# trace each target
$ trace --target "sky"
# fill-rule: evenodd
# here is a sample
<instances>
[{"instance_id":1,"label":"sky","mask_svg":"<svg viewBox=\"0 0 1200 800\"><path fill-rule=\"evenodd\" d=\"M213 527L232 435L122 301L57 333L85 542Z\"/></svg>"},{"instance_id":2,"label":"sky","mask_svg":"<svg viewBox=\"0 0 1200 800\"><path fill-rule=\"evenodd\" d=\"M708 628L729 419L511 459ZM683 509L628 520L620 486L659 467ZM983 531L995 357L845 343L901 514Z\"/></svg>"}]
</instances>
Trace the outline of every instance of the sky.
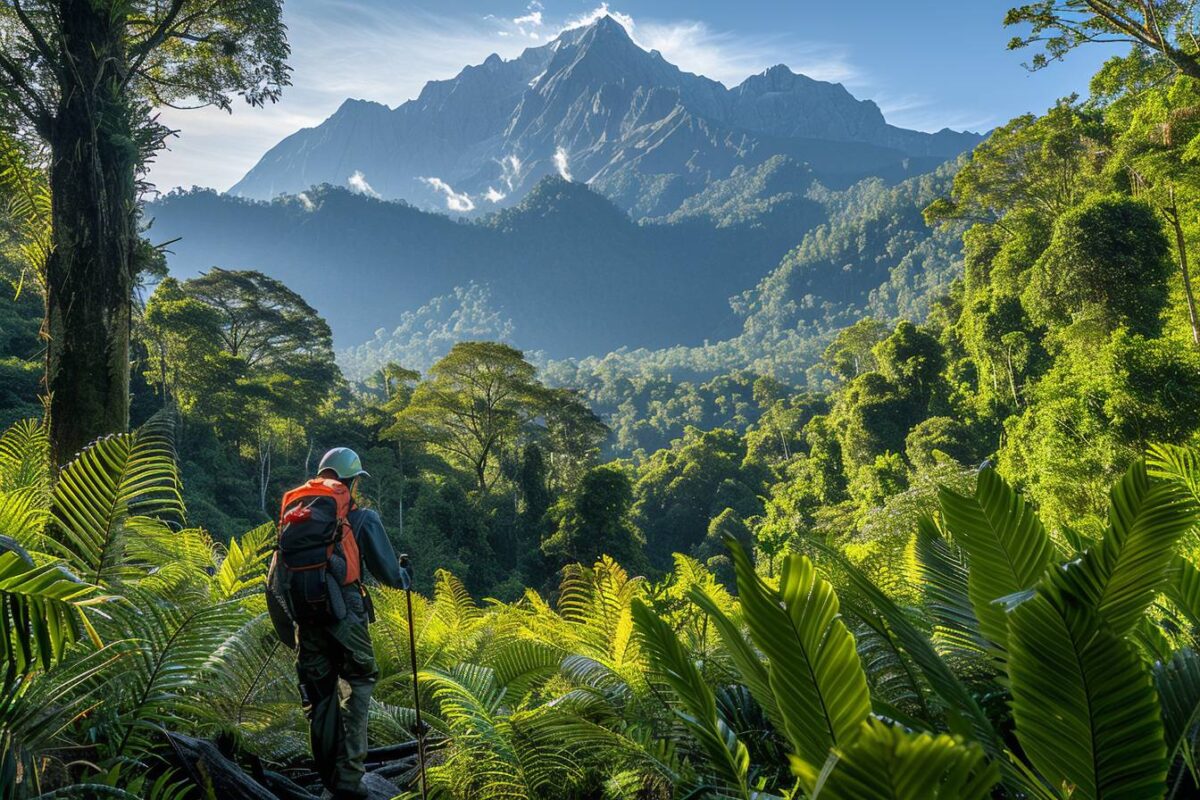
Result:
<instances>
[{"instance_id":1,"label":"sky","mask_svg":"<svg viewBox=\"0 0 1200 800\"><path fill-rule=\"evenodd\" d=\"M162 109L161 120L178 133L152 166L149 179L161 190L197 185L226 190L276 142L300 128L317 125L349 97L374 100L394 107L416 96L426 81L447 78L495 53L507 59L554 38L559 32L609 13L624 24L641 46L660 50L671 63L732 86L780 62L809 77L842 83L859 98L875 100L892 124L927 131L949 128L985 131L1022 113L1043 111L1061 96L1086 92L1089 76L1113 50L1098 46L1077 51L1065 61L1033 74L1021 66L1031 55L1005 50L1014 32L1000 24L1010 0L608 0L308 0L284 0L284 15L292 50L292 81L279 104L256 110L237 100L232 111Z\"/></svg>"}]
</instances>

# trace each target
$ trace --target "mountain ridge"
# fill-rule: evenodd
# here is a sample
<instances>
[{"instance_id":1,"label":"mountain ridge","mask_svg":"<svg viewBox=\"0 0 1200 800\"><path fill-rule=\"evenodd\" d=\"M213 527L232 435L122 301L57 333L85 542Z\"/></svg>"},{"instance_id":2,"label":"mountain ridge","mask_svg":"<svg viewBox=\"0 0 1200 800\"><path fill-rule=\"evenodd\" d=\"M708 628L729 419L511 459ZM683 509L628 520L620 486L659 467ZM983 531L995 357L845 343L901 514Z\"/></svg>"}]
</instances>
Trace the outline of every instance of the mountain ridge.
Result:
<instances>
[{"instance_id":1,"label":"mountain ridge","mask_svg":"<svg viewBox=\"0 0 1200 800\"><path fill-rule=\"evenodd\" d=\"M558 174L584 181L636 218L668 216L716 181L781 155L806 163L825 184L839 188L876 174L894 181L925 172L978 143L980 136L946 130L931 134L890 126L874 101L857 99L840 84L817 81L779 64L730 88L712 79L687 72L637 44L619 22L607 16L507 61L494 54L448 79L428 82L417 97L393 108L372 101L348 100L321 125L295 132L270 149L229 193L263 200L323 183L346 186L356 174L384 199L401 199L423 208L479 214L515 203L545 175Z\"/></svg>"}]
</instances>

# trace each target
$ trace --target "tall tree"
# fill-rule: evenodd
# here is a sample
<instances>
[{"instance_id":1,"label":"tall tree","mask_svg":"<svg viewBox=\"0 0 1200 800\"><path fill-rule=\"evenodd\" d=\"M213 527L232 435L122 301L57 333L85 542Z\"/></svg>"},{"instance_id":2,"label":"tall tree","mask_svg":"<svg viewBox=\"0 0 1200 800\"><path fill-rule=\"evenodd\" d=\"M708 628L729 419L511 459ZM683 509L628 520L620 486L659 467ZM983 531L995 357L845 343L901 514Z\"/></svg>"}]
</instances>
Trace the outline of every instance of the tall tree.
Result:
<instances>
[{"instance_id":1,"label":"tall tree","mask_svg":"<svg viewBox=\"0 0 1200 800\"><path fill-rule=\"evenodd\" d=\"M1011 39L1009 49L1041 46L1029 65L1033 69L1043 68L1053 61L1060 60L1076 47L1094 43L1127 43L1135 47L1130 59L1139 60L1149 54L1163 71L1183 74L1200 80L1200 49L1196 47L1197 22L1195 0L1040 0L1009 9L1004 24L1011 26L1028 26L1027 33Z\"/></svg>"},{"instance_id":2,"label":"tall tree","mask_svg":"<svg viewBox=\"0 0 1200 800\"><path fill-rule=\"evenodd\" d=\"M169 132L153 119L154 105L215 105L229 110L233 93L255 106L276 100L288 81L287 48L281 0L12 0L0 6L0 115L46 145L51 202L51 248L45 265L47 360L47 385L54 460L62 462L97 436L128 427L132 293L145 249L138 232L138 174Z\"/></svg>"},{"instance_id":3,"label":"tall tree","mask_svg":"<svg viewBox=\"0 0 1200 800\"><path fill-rule=\"evenodd\" d=\"M525 425L544 412L550 393L537 381L533 365L526 361L522 352L504 344L489 342L462 342L454 346L449 353L432 367L428 379L417 387L408 405L398 414L390 435L427 444L470 472L479 491L487 491L498 475L497 462L515 440Z\"/></svg>"}]
</instances>

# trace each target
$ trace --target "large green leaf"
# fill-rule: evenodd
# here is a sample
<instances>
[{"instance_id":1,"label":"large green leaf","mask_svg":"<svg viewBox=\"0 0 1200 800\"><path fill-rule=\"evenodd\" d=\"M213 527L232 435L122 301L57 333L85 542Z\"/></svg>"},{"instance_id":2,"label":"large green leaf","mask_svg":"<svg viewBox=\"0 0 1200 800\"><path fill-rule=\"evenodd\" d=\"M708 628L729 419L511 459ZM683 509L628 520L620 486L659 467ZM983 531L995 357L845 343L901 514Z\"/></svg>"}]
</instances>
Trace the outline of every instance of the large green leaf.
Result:
<instances>
[{"instance_id":1,"label":"large green leaf","mask_svg":"<svg viewBox=\"0 0 1200 800\"><path fill-rule=\"evenodd\" d=\"M697 741L705 754L708 766L724 785L728 795L750 800L751 792L748 783L750 759L747 749L718 713L714 694L679 641L670 625L661 619L639 600L634 600L632 607L633 618L652 669L672 688L683 705L676 713Z\"/></svg>"},{"instance_id":2,"label":"large green leaf","mask_svg":"<svg viewBox=\"0 0 1200 800\"><path fill-rule=\"evenodd\" d=\"M1117 635L1091 604L1079 598L1079 581L1088 579L1083 564L1075 563L1048 575L1032 596L1011 610L1008 666L1017 738L1030 762L1054 786L1073 787L1072 797L1078 800L1161 797L1164 792L1168 764L1158 697L1148 670L1133 644Z\"/></svg>"},{"instance_id":3,"label":"large green leaf","mask_svg":"<svg viewBox=\"0 0 1200 800\"><path fill-rule=\"evenodd\" d=\"M689 595L690 599L706 613L716 628L727 653L736 667L743 683L777 729L784 731L784 725L771 686L767 666L742 631L721 609L710 596L694 586Z\"/></svg>"},{"instance_id":4,"label":"large green leaf","mask_svg":"<svg viewBox=\"0 0 1200 800\"><path fill-rule=\"evenodd\" d=\"M1153 670L1155 684L1158 691L1163 715L1165 742L1172 759L1182 752L1189 764L1194 764L1195 750L1200 729L1200 654L1188 647L1175 653L1171 660L1156 663Z\"/></svg>"},{"instance_id":5,"label":"large green leaf","mask_svg":"<svg viewBox=\"0 0 1200 800\"><path fill-rule=\"evenodd\" d=\"M814 787L812 800L879 800L886 797L895 800L985 800L1000 776L996 764L988 764L982 747L945 734L913 733L875 719L863 722L861 732L850 746L838 748L818 773L812 765L801 763L796 765L803 782Z\"/></svg>"},{"instance_id":6,"label":"large green leaf","mask_svg":"<svg viewBox=\"0 0 1200 800\"><path fill-rule=\"evenodd\" d=\"M57 565L34 566L15 551L0 552L0 658L5 670L0 685L7 686L16 678L36 668L47 669L62 658L68 646L76 640L77 632L86 623L80 612L83 607L101 601L95 595L94 587L80 582L67 574Z\"/></svg>"},{"instance_id":7,"label":"large green leaf","mask_svg":"<svg viewBox=\"0 0 1200 800\"><path fill-rule=\"evenodd\" d=\"M868 620L877 615L885 621L890 632L920 671L925 680L947 707L951 729L964 734L970 732L994 760L1002 755L1003 746L990 721L970 691L939 656L925 633L916 627L904 612L856 566L834 548L814 542L810 544L836 565L854 591L846 593L847 610L862 619Z\"/></svg>"},{"instance_id":8,"label":"large green leaf","mask_svg":"<svg viewBox=\"0 0 1200 800\"><path fill-rule=\"evenodd\" d=\"M173 443L173 420L170 416L157 417L134 433L112 435L99 440L88 447L60 473L53 492L52 512L61 550L74 569L94 584L104 585L121 562L121 538L125 521L134 515L165 516L181 521L184 515Z\"/></svg>"},{"instance_id":9,"label":"large green leaf","mask_svg":"<svg viewBox=\"0 0 1200 800\"><path fill-rule=\"evenodd\" d=\"M754 641L768 658L770 683L789 740L799 758L814 764L824 763L831 748L850 744L871 709L868 688L852 635L838 615L838 599L831 584L819 576L808 557L792 554L785 556L778 589L767 584L756 572L745 550L737 542L729 541L743 611Z\"/></svg>"},{"instance_id":10,"label":"large green leaf","mask_svg":"<svg viewBox=\"0 0 1200 800\"><path fill-rule=\"evenodd\" d=\"M1119 483L1111 489L1109 525L1102 542L1083 557L1074 579L1077 594L1095 607L1116 634L1123 635L1128 632L1167 583L1178 539L1196 523L1198 506L1189 491L1180 482L1149 477L1144 463L1139 461L1133 464Z\"/></svg>"},{"instance_id":11,"label":"large green leaf","mask_svg":"<svg viewBox=\"0 0 1200 800\"><path fill-rule=\"evenodd\" d=\"M925 607L932 618L934 627L934 642L942 656L955 655L974 659L985 652L986 642L981 634L979 621L970 598L970 569L963 552L946 540L931 517L923 515L918 521L918 528L913 541L917 569L916 573L925 593Z\"/></svg>"},{"instance_id":12,"label":"large green leaf","mask_svg":"<svg viewBox=\"0 0 1200 800\"><path fill-rule=\"evenodd\" d=\"M1050 564L1054 548L1032 506L1002 480L992 468L985 468L979 473L975 494L969 498L944 489L939 494L942 511L955 543L967 553L969 566L969 595L984 636L1001 648L1006 647L1007 623L1000 599L1031 588L1036 584Z\"/></svg>"}]
</instances>

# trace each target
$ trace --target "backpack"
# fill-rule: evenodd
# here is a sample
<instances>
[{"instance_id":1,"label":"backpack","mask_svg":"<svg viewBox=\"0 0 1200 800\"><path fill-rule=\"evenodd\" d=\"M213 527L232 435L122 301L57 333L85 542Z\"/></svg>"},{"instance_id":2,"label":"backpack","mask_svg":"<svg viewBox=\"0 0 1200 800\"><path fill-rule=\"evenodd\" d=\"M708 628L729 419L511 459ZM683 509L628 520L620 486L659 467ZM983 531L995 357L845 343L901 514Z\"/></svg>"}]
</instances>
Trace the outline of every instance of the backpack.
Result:
<instances>
[{"instance_id":1,"label":"backpack","mask_svg":"<svg viewBox=\"0 0 1200 800\"><path fill-rule=\"evenodd\" d=\"M357 540L347 518L354 505L349 489L338 480L316 478L284 494L282 501L276 559L278 568L282 568L289 603L296 622L321 623L335 620L341 616L335 612L340 607L344 615L344 606L339 587L357 584L361 578L361 560Z\"/></svg>"}]
</instances>

